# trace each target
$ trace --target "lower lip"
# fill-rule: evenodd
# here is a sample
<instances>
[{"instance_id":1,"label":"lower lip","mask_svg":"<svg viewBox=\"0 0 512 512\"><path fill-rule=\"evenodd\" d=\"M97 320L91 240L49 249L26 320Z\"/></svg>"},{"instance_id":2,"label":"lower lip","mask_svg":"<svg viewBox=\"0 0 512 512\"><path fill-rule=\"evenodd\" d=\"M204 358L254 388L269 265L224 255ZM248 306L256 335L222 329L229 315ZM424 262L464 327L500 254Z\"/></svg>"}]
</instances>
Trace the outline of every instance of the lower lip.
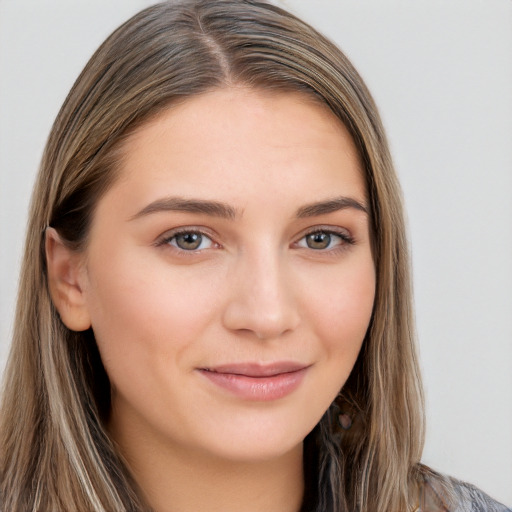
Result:
<instances>
[{"instance_id":1,"label":"lower lip","mask_svg":"<svg viewBox=\"0 0 512 512\"><path fill-rule=\"evenodd\" d=\"M199 371L213 383L240 398L253 401L271 401L280 399L290 394L298 388L302 381L308 368L305 368L292 372L283 373L271 376L261 377L252 377L244 375L225 373L219 373L211 371L201 370Z\"/></svg>"}]
</instances>

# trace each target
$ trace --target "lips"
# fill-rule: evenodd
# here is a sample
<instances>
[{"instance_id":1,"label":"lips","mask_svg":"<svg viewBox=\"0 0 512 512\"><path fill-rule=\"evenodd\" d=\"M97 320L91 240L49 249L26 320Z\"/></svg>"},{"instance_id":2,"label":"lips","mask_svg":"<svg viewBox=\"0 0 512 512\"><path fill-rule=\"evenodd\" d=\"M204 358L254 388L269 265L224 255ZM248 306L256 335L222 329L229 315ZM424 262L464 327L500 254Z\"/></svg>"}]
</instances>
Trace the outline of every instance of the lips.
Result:
<instances>
[{"instance_id":1,"label":"lips","mask_svg":"<svg viewBox=\"0 0 512 512\"><path fill-rule=\"evenodd\" d=\"M199 369L200 373L219 388L241 399L253 401L269 401L281 399L290 394L298 388L310 366L299 363L286 361L262 365L255 363L243 363L220 365L213 367Z\"/></svg>"},{"instance_id":2,"label":"lips","mask_svg":"<svg viewBox=\"0 0 512 512\"><path fill-rule=\"evenodd\" d=\"M212 368L206 368L204 370L219 373L241 375L257 378L274 376L279 374L295 372L304 369L308 365L292 362L278 362L264 365L256 363L251 363L231 364L216 366Z\"/></svg>"}]
</instances>

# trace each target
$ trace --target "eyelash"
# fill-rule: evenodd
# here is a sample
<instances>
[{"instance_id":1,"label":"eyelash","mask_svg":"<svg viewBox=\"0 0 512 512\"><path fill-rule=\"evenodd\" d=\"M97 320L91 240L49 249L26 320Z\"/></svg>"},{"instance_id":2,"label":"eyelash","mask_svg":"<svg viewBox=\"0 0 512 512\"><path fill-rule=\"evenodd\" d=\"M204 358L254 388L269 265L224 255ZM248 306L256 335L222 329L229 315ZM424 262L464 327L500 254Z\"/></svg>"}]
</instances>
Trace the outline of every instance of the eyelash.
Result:
<instances>
[{"instance_id":1,"label":"eyelash","mask_svg":"<svg viewBox=\"0 0 512 512\"><path fill-rule=\"evenodd\" d=\"M315 234L323 234L337 237L341 240L339 244L332 248L328 249L315 249L308 247L303 247L309 249L310 249L316 252L323 253L337 254L340 251L346 250L350 246L354 245L356 242L353 236L352 236L345 230L338 229L334 229L331 227L316 226L306 232L296 243L300 242L310 235Z\"/></svg>"},{"instance_id":2,"label":"eyelash","mask_svg":"<svg viewBox=\"0 0 512 512\"><path fill-rule=\"evenodd\" d=\"M341 241L338 245L329 249L316 249L309 247L299 246L302 248L311 250L320 253L327 253L334 254L340 251L346 250L350 246L355 244L355 239L345 231L335 229L328 227L316 226L305 233L293 244L296 245L307 237L313 234L323 234L338 237ZM183 249L171 243L175 239L181 235L199 235L210 240L212 245L219 247L221 245L215 243L211 234L203 230L191 226L186 228L178 229L167 234L158 240L155 244L158 247L166 245L172 246L178 253L186 255L191 255L199 253L206 249Z\"/></svg>"},{"instance_id":3,"label":"eyelash","mask_svg":"<svg viewBox=\"0 0 512 512\"><path fill-rule=\"evenodd\" d=\"M180 253L191 254L200 252L205 249L197 249L191 250L183 249L171 243L173 239L175 239L181 235L199 235L210 240L213 245L219 245L214 242L212 235L203 230L192 227L188 227L175 230L165 235L154 244L158 247L166 245L170 245L177 251Z\"/></svg>"}]
</instances>

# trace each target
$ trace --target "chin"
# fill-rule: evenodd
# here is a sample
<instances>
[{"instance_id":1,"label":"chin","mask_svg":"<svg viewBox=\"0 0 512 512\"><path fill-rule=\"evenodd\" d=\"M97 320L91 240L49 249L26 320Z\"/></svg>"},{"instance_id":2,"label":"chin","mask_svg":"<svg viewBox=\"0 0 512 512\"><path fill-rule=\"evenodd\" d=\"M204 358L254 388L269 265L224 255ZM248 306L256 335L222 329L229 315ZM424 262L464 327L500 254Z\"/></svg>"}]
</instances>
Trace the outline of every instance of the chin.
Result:
<instances>
[{"instance_id":1,"label":"chin","mask_svg":"<svg viewBox=\"0 0 512 512\"><path fill-rule=\"evenodd\" d=\"M215 447L211 454L223 460L239 463L251 463L268 462L274 460L278 460L295 454L302 455L303 438L294 443L289 442L285 442L281 439L269 440L255 440L247 438L242 440L236 440L228 445Z\"/></svg>"},{"instance_id":2,"label":"chin","mask_svg":"<svg viewBox=\"0 0 512 512\"><path fill-rule=\"evenodd\" d=\"M262 462L280 458L291 453L302 453L303 441L316 424L315 420L307 422L288 419L276 422L276 418L268 418L263 422L261 417L258 421L248 415L244 421L234 421L226 425L214 425L209 431L218 433L211 441L208 449L211 453L227 460L242 462ZM207 437L203 437L204 442Z\"/></svg>"}]
</instances>

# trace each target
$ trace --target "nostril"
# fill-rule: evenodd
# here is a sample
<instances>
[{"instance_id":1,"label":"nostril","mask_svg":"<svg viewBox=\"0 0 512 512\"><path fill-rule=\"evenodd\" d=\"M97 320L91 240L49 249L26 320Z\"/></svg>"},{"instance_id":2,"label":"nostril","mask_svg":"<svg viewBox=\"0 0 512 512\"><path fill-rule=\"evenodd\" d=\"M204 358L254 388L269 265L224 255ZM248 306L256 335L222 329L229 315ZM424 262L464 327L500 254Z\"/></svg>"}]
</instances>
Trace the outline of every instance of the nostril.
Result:
<instances>
[{"instance_id":1,"label":"nostril","mask_svg":"<svg viewBox=\"0 0 512 512\"><path fill-rule=\"evenodd\" d=\"M299 316L292 302L283 302L272 306L259 304L253 300L244 301L239 299L230 302L226 307L223 318L224 325L227 329L237 331L246 336L250 334L261 340L276 338L296 329L299 322Z\"/></svg>"}]
</instances>

